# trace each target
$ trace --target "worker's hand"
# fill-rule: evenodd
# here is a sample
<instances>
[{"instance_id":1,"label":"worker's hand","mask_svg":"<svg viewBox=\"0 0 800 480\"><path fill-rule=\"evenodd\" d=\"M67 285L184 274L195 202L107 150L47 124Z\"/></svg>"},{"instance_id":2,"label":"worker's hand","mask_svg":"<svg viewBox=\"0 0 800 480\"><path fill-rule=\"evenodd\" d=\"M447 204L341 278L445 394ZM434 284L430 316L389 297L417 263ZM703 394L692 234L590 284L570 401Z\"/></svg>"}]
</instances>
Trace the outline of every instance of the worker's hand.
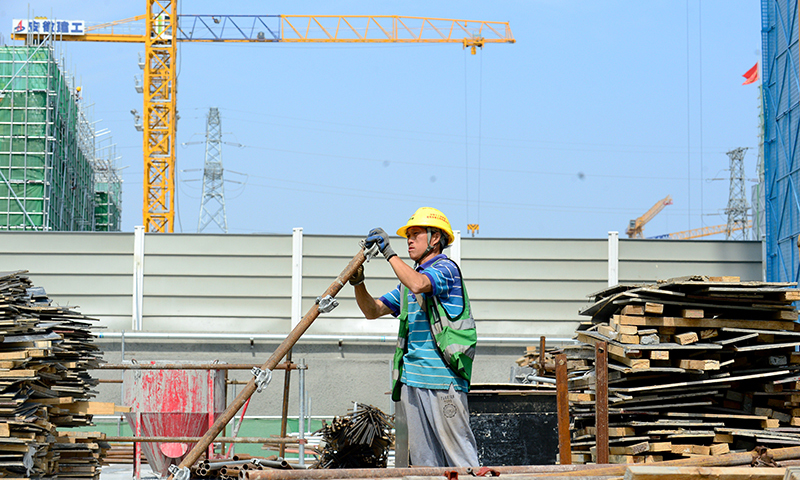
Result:
<instances>
[{"instance_id":1,"label":"worker's hand","mask_svg":"<svg viewBox=\"0 0 800 480\"><path fill-rule=\"evenodd\" d=\"M354 286L362 284L365 280L364 269L363 265L360 265L354 274L349 278L349 283Z\"/></svg>"},{"instance_id":2,"label":"worker's hand","mask_svg":"<svg viewBox=\"0 0 800 480\"><path fill-rule=\"evenodd\" d=\"M366 240L366 246L369 248L372 244L377 244L379 249L386 259L387 261L392 257L397 255L391 247L388 234L381 228L375 228L370 231Z\"/></svg>"}]
</instances>

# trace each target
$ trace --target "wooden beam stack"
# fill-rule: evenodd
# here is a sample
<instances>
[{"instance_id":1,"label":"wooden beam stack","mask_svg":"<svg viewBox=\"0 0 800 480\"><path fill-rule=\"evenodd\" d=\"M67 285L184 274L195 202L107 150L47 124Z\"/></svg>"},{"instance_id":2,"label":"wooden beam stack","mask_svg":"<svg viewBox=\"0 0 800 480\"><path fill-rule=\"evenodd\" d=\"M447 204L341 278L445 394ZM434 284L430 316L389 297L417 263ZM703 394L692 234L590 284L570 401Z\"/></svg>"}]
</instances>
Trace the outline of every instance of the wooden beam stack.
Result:
<instances>
[{"instance_id":1,"label":"wooden beam stack","mask_svg":"<svg viewBox=\"0 0 800 480\"><path fill-rule=\"evenodd\" d=\"M759 444L773 448L800 445L800 356L793 351L800 345L800 324L796 323L798 316L792 302L800 299L800 292L787 283L742 282L732 277L713 278L696 276L677 279L650 285L628 286L617 285L593 294L594 303L579 313L593 317L591 323L583 324L575 334L582 346L565 349L569 359L589 359L593 366L587 371L570 370L571 411L575 422L573 445L573 462L586 463L595 459L594 444L595 422L593 350L598 341L608 343L610 462L615 463L641 463L700 455L716 455L735 450L750 450Z\"/></svg>"},{"instance_id":2,"label":"wooden beam stack","mask_svg":"<svg viewBox=\"0 0 800 480\"><path fill-rule=\"evenodd\" d=\"M92 417L88 412L98 381L88 374L88 368L95 367L101 362L99 349L92 343L92 320L71 309L53 306L42 288L34 286L24 271L0 273L0 477L19 477L57 476L63 478L99 478L99 463L103 450L108 447L100 433L60 433L57 428L91 425Z\"/></svg>"}]
</instances>

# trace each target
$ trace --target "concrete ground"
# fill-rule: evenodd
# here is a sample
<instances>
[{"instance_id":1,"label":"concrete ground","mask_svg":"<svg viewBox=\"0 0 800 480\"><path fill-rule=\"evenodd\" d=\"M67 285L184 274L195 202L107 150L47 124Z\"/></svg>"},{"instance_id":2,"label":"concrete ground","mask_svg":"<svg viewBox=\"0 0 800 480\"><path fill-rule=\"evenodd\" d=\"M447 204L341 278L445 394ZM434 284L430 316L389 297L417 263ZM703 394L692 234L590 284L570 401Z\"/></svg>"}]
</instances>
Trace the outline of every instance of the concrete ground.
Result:
<instances>
[{"instance_id":1,"label":"concrete ground","mask_svg":"<svg viewBox=\"0 0 800 480\"><path fill-rule=\"evenodd\" d=\"M106 465L101 468L100 480L131 480L133 477L133 469L132 465L112 464L114 465ZM140 478L144 480L154 480L160 477L150 469L149 465L143 465Z\"/></svg>"}]
</instances>

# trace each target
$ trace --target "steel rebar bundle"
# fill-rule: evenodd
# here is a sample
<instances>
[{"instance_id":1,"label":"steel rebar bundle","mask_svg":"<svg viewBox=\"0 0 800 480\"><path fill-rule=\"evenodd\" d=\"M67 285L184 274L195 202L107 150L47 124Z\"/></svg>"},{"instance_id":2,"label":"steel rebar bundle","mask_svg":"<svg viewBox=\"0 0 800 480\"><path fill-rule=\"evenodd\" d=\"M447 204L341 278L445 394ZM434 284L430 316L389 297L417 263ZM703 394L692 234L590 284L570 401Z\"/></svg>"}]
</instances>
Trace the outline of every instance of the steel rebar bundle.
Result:
<instances>
[{"instance_id":1,"label":"steel rebar bundle","mask_svg":"<svg viewBox=\"0 0 800 480\"><path fill-rule=\"evenodd\" d=\"M370 405L360 405L356 410L343 417L335 417L330 425L324 422L323 427L318 433L322 434L323 439L319 462L315 468L328 469L359 468L377 468L386 467L388 458L388 451L393 442L391 431L393 427L391 419L380 410Z\"/></svg>"}]
</instances>

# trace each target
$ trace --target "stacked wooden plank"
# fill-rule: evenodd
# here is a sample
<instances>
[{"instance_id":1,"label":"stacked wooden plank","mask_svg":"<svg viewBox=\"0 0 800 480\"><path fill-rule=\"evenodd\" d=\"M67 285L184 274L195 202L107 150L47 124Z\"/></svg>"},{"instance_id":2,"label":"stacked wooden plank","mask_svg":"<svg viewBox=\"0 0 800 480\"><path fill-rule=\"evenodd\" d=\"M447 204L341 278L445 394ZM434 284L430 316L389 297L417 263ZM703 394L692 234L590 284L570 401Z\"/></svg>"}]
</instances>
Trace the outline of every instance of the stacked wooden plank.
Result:
<instances>
[{"instance_id":1,"label":"stacked wooden plank","mask_svg":"<svg viewBox=\"0 0 800 480\"><path fill-rule=\"evenodd\" d=\"M67 434L56 430L60 427L91 426L90 410L97 383L86 371L100 363L100 351L91 342L92 320L68 308L52 306L43 289L34 286L24 272L0 273L0 476L21 477L53 476L91 478L99 477L98 465L103 448L108 448L100 434Z\"/></svg>"},{"instance_id":2,"label":"stacked wooden plank","mask_svg":"<svg viewBox=\"0 0 800 480\"><path fill-rule=\"evenodd\" d=\"M105 435L98 432L58 432L56 442L52 444L52 450L59 456L55 472L56 476L61 479L74 478L99 478L100 472L100 462L106 451L110 446L104 441Z\"/></svg>"},{"instance_id":3,"label":"stacked wooden plank","mask_svg":"<svg viewBox=\"0 0 800 480\"><path fill-rule=\"evenodd\" d=\"M565 350L570 359L588 359L593 365L594 345L607 341L608 363L609 431L612 463L639 463L699 455L715 455L734 450L749 450L760 444L771 448L800 445L800 356L793 351L800 345L800 324L796 323L798 316L792 302L800 299L800 292L787 283L741 282L736 278L687 277L651 285L615 286L593 294L594 303L579 313L593 317L591 323L583 324L575 336L584 345ZM575 422L573 445L573 461L583 463L595 460L595 372L593 366L587 371L570 371L570 403Z\"/></svg>"}]
</instances>

